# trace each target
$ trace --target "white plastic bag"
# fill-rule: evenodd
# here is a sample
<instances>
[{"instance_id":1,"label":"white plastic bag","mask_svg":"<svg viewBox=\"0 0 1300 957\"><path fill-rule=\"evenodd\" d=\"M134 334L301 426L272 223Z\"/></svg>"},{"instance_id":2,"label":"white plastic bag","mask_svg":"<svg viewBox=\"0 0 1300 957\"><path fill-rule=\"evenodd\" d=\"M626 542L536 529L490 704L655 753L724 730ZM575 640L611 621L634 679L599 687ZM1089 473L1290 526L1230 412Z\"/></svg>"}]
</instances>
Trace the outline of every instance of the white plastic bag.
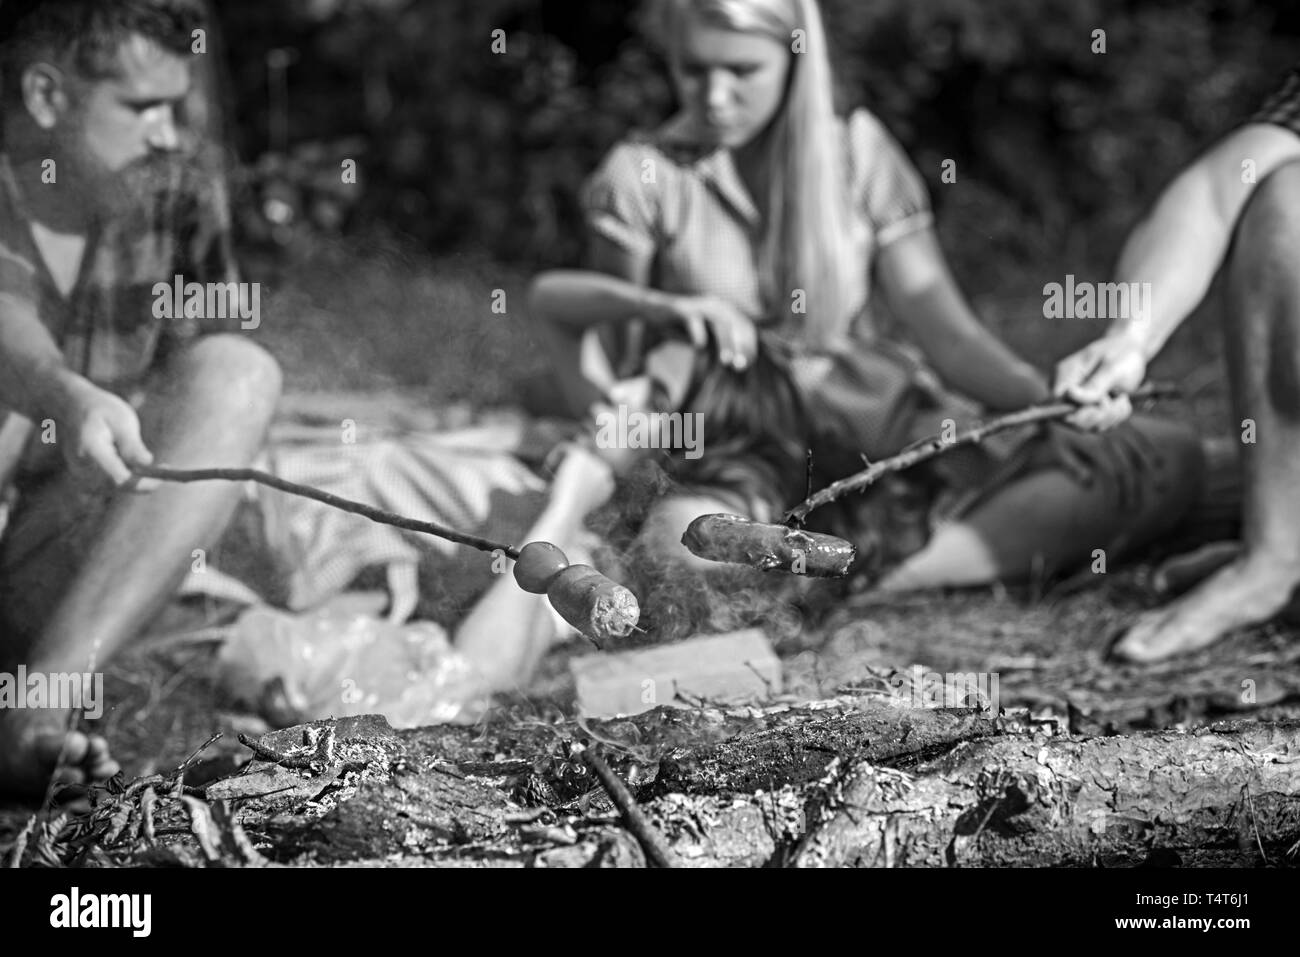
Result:
<instances>
[{"instance_id":1,"label":"white plastic bag","mask_svg":"<svg viewBox=\"0 0 1300 957\"><path fill-rule=\"evenodd\" d=\"M384 715L392 726L402 728L474 719L480 689L468 661L451 646L444 630L430 621L401 626L372 616L327 611L293 615L262 606L248 610L236 623L218 658L220 681L226 693L255 708L263 703L267 686L278 679L290 709L303 720L376 713Z\"/></svg>"}]
</instances>

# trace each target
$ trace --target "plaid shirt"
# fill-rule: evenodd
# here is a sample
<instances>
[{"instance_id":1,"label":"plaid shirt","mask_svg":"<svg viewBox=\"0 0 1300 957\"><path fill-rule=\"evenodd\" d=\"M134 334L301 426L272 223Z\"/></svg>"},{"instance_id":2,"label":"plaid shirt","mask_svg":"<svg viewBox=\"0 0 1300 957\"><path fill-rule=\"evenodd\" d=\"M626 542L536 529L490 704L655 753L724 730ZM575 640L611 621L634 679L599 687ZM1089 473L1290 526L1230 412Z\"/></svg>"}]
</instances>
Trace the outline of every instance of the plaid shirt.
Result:
<instances>
[{"instance_id":1,"label":"plaid shirt","mask_svg":"<svg viewBox=\"0 0 1300 957\"><path fill-rule=\"evenodd\" d=\"M717 296L731 301L746 315L761 317L772 313L764 304L759 275L761 231L760 213L738 173L728 149L698 147L686 138L679 119L650 134L637 134L616 145L584 186L583 201L589 230L633 253L655 253L653 286L671 293ZM870 267L874 253L905 235L933 224L933 218L924 182L893 137L872 114L861 108L848 117L845 130L853 214L851 240L862 266L853 295L856 316L865 308L870 293Z\"/></svg>"},{"instance_id":2,"label":"plaid shirt","mask_svg":"<svg viewBox=\"0 0 1300 957\"><path fill-rule=\"evenodd\" d=\"M110 387L136 383L177 345L203 332L218 331L211 319L156 319L154 285L182 276L185 282L234 282L239 277L232 257L226 196L219 177L202 174L197 163L176 158L159 167L145 198L131 212L91 226L78 278L68 297L59 292L35 244L22 196L51 185L18 183L8 157L0 153L0 295L30 304L59 344L70 368L96 383Z\"/></svg>"},{"instance_id":3,"label":"plaid shirt","mask_svg":"<svg viewBox=\"0 0 1300 957\"><path fill-rule=\"evenodd\" d=\"M1267 99L1261 107L1249 120L1253 123L1266 123L1281 126L1300 135L1300 64L1297 64L1287 76L1279 89Z\"/></svg>"}]
</instances>

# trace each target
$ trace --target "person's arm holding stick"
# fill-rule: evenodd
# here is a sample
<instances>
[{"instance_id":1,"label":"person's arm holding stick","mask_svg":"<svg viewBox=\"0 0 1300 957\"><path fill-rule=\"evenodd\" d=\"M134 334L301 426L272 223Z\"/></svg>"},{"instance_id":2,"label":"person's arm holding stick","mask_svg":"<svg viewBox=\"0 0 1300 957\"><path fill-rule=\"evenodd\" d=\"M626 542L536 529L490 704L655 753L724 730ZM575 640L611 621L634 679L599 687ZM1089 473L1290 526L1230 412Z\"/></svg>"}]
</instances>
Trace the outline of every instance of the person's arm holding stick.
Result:
<instances>
[{"instance_id":1,"label":"person's arm holding stick","mask_svg":"<svg viewBox=\"0 0 1300 957\"><path fill-rule=\"evenodd\" d=\"M1253 122L1218 142L1169 184L1145 218L1133 229L1120 255L1113 280L1120 283L1149 283L1152 290L1151 316L1144 322L1129 316L1116 319L1104 336L1058 363L1054 391L1087 406L1071 417L1069 422L1084 429L1106 429L1124 420L1133 410L1126 396L1142 383L1148 365L1183 321L1200 304L1228 253L1236 225L1258 184L1283 164L1300 159L1300 137L1282 127Z\"/></svg>"}]
</instances>

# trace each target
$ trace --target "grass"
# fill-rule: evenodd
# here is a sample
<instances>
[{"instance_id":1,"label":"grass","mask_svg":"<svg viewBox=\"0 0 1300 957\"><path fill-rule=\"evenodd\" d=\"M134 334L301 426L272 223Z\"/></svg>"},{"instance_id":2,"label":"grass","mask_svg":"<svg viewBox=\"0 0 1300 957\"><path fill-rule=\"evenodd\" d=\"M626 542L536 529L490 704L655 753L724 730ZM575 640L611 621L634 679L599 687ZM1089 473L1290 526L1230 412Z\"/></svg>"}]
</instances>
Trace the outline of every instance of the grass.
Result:
<instances>
[{"instance_id":1,"label":"grass","mask_svg":"<svg viewBox=\"0 0 1300 957\"><path fill-rule=\"evenodd\" d=\"M466 402L481 407L516 403L522 383L547 370L522 309L529 274L520 269L469 256L434 259L403 248L399 242L372 241L316 242L284 264L256 263L249 273L264 278L264 321L257 334L284 366L287 389L299 392L413 390L435 405Z\"/></svg>"}]
</instances>

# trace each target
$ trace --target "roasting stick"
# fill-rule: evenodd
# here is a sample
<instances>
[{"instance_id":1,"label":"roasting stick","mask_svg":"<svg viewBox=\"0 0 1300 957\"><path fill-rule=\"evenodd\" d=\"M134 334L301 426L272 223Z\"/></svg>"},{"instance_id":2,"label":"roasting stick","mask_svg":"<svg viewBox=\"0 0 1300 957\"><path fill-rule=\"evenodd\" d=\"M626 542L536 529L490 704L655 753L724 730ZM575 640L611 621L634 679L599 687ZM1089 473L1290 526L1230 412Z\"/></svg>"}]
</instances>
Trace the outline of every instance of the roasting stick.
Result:
<instances>
[{"instance_id":1,"label":"roasting stick","mask_svg":"<svg viewBox=\"0 0 1300 957\"><path fill-rule=\"evenodd\" d=\"M372 506L340 497L316 488L288 481L265 471L249 468L178 469L149 465L134 464L129 467L137 476L179 483L185 483L216 480L240 482L253 482L291 494L315 500L340 510L360 515L378 523L385 524L411 531L428 534L489 553L500 551L513 560L518 558L520 550L513 546L462 533L437 524L413 519Z\"/></svg>"},{"instance_id":2,"label":"roasting stick","mask_svg":"<svg viewBox=\"0 0 1300 957\"><path fill-rule=\"evenodd\" d=\"M946 440L942 435L924 439L892 457L868 465L866 469L837 481L811 496L783 516L781 524L755 522L740 516L720 514L703 515L694 520L683 535L682 542L695 556L722 563L746 565L766 571L779 570L817 577L845 577L856 557L856 548L849 542L829 535L805 532L801 528L809 513L849 493L865 489L889 473L902 471L958 445L974 444L997 432L1063 418L1079 408L1078 403L1059 402L1030 407L969 428ZM1177 390L1169 386L1148 386L1132 394L1133 401L1148 400L1175 394Z\"/></svg>"},{"instance_id":3,"label":"roasting stick","mask_svg":"<svg viewBox=\"0 0 1300 957\"><path fill-rule=\"evenodd\" d=\"M865 469L835 482L811 496L783 516L782 521L789 526L800 526L813 510L828 504L849 493L867 488L885 475L904 470L960 445L976 444L991 435L1011 429L1065 418L1081 407L1075 402L1063 401L1031 407L972 426L949 439L935 436L922 440L897 455L868 465ZM1132 401L1156 399L1176 394L1177 389L1167 385L1152 385L1140 389L1131 394Z\"/></svg>"},{"instance_id":4,"label":"roasting stick","mask_svg":"<svg viewBox=\"0 0 1300 957\"><path fill-rule=\"evenodd\" d=\"M549 543L531 543L521 548L459 532L435 523L413 519L311 487L286 480L267 472L250 468L179 469L150 465L132 464L132 472L139 477L181 483L212 481L254 482L293 495L308 498L376 522L419 533L427 534L489 553L502 553L516 562L514 572L517 583L528 592L546 595L551 604L570 625L597 642L627 637L639 623L639 606L632 592L586 565L570 565L560 550ZM535 555L545 556L540 562Z\"/></svg>"}]
</instances>

